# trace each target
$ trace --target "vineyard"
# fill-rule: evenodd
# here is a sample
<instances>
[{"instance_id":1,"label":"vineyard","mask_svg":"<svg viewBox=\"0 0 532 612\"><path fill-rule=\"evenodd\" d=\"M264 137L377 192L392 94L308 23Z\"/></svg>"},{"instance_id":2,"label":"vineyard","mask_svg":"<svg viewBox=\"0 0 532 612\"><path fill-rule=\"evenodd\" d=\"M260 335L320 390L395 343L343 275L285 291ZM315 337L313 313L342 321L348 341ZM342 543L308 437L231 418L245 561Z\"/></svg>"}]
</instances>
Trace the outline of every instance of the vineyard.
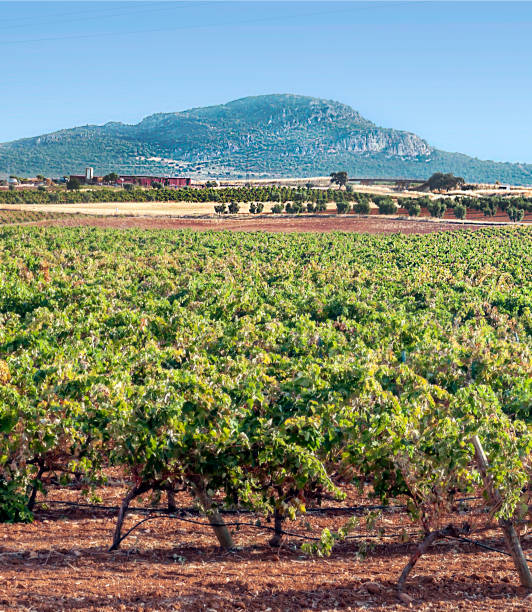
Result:
<instances>
[{"instance_id":1,"label":"vineyard","mask_svg":"<svg viewBox=\"0 0 532 612\"><path fill-rule=\"evenodd\" d=\"M72 214L52 212L33 211L11 210L6 210L0 209L0 226L4 225L26 223L31 223L49 220L60 220L72 217ZM75 215L75 218L82 219L83 215Z\"/></svg>"},{"instance_id":2,"label":"vineyard","mask_svg":"<svg viewBox=\"0 0 532 612\"><path fill-rule=\"evenodd\" d=\"M109 517L115 527L92 536L105 556L136 543L136 547L174 545L201 529L201 537L231 554L248 554L254 546L266 544L265 556L289 554L295 559L312 559L313 572L322 572L349 545L351 579L356 581L358 558L370 558L391 538L414 553L393 578L395 601L408 606L410 573L420 554L438 540L475 541L503 526L516 526L527 553L525 527L529 518L532 438L532 229L523 226L417 235L297 234L117 230L25 226L0 228L0 517L17 534L70 513L89 528L95 517ZM490 463L484 471L471 440L478 439ZM20 554L4 538L0 556ZM189 602L173 603L167 609L195 609ZM178 568L188 560L171 552ZM33 557L20 556L19 563L30 563ZM323 521L322 511L337 518Z\"/></svg>"}]
</instances>

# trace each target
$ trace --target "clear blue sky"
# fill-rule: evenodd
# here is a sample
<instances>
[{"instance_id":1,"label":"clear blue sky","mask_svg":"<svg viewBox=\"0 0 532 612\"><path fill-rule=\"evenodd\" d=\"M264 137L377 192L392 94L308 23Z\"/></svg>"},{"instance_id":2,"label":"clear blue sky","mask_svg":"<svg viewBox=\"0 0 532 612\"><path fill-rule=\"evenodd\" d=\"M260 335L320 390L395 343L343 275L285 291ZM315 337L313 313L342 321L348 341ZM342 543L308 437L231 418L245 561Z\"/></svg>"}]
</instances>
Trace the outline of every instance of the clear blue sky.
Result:
<instances>
[{"instance_id":1,"label":"clear blue sky","mask_svg":"<svg viewBox=\"0 0 532 612\"><path fill-rule=\"evenodd\" d=\"M415 132L435 146L488 159L532 162L532 2L487 2L209 2L187 1L179 2L0 2L0 55L2 59L0 82L0 142L40 134L66 127L111 121L137 122L146 115L226 102L240 97L269 93L296 93L338 100L350 105L377 124Z\"/></svg>"}]
</instances>

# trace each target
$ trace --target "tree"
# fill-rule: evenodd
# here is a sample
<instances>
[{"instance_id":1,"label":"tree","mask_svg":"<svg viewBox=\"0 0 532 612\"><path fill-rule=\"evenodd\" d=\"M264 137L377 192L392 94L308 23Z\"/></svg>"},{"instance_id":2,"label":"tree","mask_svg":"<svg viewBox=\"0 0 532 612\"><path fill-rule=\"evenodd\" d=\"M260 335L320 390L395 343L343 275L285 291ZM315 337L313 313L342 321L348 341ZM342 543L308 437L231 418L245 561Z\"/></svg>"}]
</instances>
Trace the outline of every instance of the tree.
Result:
<instances>
[{"instance_id":1,"label":"tree","mask_svg":"<svg viewBox=\"0 0 532 612\"><path fill-rule=\"evenodd\" d=\"M391 214L395 214L397 211L397 205L391 197L387 196L383 196L379 197L373 197L374 201L377 205L379 210L379 214L384 214L386 215Z\"/></svg>"},{"instance_id":2,"label":"tree","mask_svg":"<svg viewBox=\"0 0 532 612\"><path fill-rule=\"evenodd\" d=\"M424 204L426 206L429 201L427 197L427 200L419 198L406 198L401 201L401 206L407 211L409 216L419 216L421 209L421 204Z\"/></svg>"},{"instance_id":3,"label":"tree","mask_svg":"<svg viewBox=\"0 0 532 612\"><path fill-rule=\"evenodd\" d=\"M445 202L441 199L433 200L427 205L427 209L431 216L437 218L442 218L446 212L447 206Z\"/></svg>"},{"instance_id":4,"label":"tree","mask_svg":"<svg viewBox=\"0 0 532 612\"><path fill-rule=\"evenodd\" d=\"M354 202L353 207L353 212L357 213L358 214L370 214L371 207L369 201L365 199L361 199Z\"/></svg>"},{"instance_id":5,"label":"tree","mask_svg":"<svg viewBox=\"0 0 532 612\"><path fill-rule=\"evenodd\" d=\"M447 191L453 189L455 189L465 184L465 180L461 177L454 176L453 174L449 173L446 174L437 172L433 174L427 181L425 185L432 191L441 190Z\"/></svg>"},{"instance_id":6,"label":"tree","mask_svg":"<svg viewBox=\"0 0 532 612\"><path fill-rule=\"evenodd\" d=\"M66 186L68 190L79 190L81 186L80 180L74 177L67 181Z\"/></svg>"},{"instance_id":7,"label":"tree","mask_svg":"<svg viewBox=\"0 0 532 612\"><path fill-rule=\"evenodd\" d=\"M421 206L417 203L413 203L415 204L410 205L408 209L407 208L409 216L419 216L419 215L421 211Z\"/></svg>"},{"instance_id":8,"label":"tree","mask_svg":"<svg viewBox=\"0 0 532 612\"><path fill-rule=\"evenodd\" d=\"M507 213L511 222L521 222L524 216L524 210L512 206L507 209Z\"/></svg>"},{"instance_id":9,"label":"tree","mask_svg":"<svg viewBox=\"0 0 532 612\"><path fill-rule=\"evenodd\" d=\"M103 182L112 184L117 182L119 178L118 174L114 172L111 172L103 177Z\"/></svg>"},{"instance_id":10,"label":"tree","mask_svg":"<svg viewBox=\"0 0 532 612\"><path fill-rule=\"evenodd\" d=\"M331 179L331 183L336 184L337 184L339 189L343 186L347 185L348 179L348 175L346 171L340 171L338 172L334 172L330 174Z\"/></svg>"},{"instance_id":11,"label":"tree","mask_svg":"<svg viewBox=\"0 0 532 612\"><path fill-rule=\"evenodd\" d=\"M336 201L337 214L344 214L349 212L350 208L350 203L344 199Z\"/></svg>"},{"instance_id":12,"label":"tree","mask_svg":"<svg viewBox=\"0 0 532 612\"><path fill-rule=\"evenodd\" d=\"M263 211L264 205L262 202L251 202L250 206L249 211L252 214L259 214Z\"/></svg>"},{"instance_id":13,"label":"tree","mask_svg":"<svg viewBox=\"0 0 532 612\"><path fill-rule=\"evenodd\" d=\"M467 209L465 205L461 203L459 203L454 206L453 210L454 214L457 219L463 219L465 218L467 213Z\"/></svg>"}]
</instances>

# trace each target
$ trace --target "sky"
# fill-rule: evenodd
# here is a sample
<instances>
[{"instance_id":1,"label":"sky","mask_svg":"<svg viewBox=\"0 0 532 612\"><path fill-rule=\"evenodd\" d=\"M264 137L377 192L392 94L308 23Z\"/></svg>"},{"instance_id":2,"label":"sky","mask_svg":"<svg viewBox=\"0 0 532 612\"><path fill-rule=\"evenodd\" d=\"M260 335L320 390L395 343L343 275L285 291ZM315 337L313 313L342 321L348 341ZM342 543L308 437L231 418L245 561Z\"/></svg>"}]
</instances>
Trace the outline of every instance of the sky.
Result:
<instances>
[{"instance_id":1,"label":"sky","mask_svg":"<svg viewBox=\"0 0 532 612\"><path fill-rule=\"evenodd\" d=\"M147 115L221 103L251 95L275 93L294 93L336 100L348 104L378 125L415 132L437 148L465 153L487 160L532 162L532 2L205 2L184 0L180 2L0 2L0 142L51 132L62 128L113 121L136 123Z\"/></svg>"}]
</instances>

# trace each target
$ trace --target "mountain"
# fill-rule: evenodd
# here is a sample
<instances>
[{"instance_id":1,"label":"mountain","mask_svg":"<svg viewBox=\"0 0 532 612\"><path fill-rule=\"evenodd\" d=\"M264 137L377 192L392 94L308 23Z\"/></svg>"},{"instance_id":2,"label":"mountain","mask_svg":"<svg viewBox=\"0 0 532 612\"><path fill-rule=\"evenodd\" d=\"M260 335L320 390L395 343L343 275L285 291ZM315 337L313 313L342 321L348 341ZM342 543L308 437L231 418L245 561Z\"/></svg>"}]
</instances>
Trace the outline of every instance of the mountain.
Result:
<instances>
[{"instance_id":1,"label":"mountain","mask_svg":"<svg viewBox=\"0 0 532 612\"><path fill-rule=\"evenodd\" d=\"M532 184L532 165L484 161L464 155L437 150L414 133L379 127L348 106L338 102L297 95L284 94L249 97L225 104L173 113L161 113L148 116L135 126L113 121L102 126L90 125L0 144L0 173L60 175L83 172L86 166L93 166L97 175L115 171L122 173L181 174L197 177L290 176L307 176L326 175L335 170L346 170L351 176L425 178L437 171L452 172L472 181Z\"/></svg>"}]
</instances>

